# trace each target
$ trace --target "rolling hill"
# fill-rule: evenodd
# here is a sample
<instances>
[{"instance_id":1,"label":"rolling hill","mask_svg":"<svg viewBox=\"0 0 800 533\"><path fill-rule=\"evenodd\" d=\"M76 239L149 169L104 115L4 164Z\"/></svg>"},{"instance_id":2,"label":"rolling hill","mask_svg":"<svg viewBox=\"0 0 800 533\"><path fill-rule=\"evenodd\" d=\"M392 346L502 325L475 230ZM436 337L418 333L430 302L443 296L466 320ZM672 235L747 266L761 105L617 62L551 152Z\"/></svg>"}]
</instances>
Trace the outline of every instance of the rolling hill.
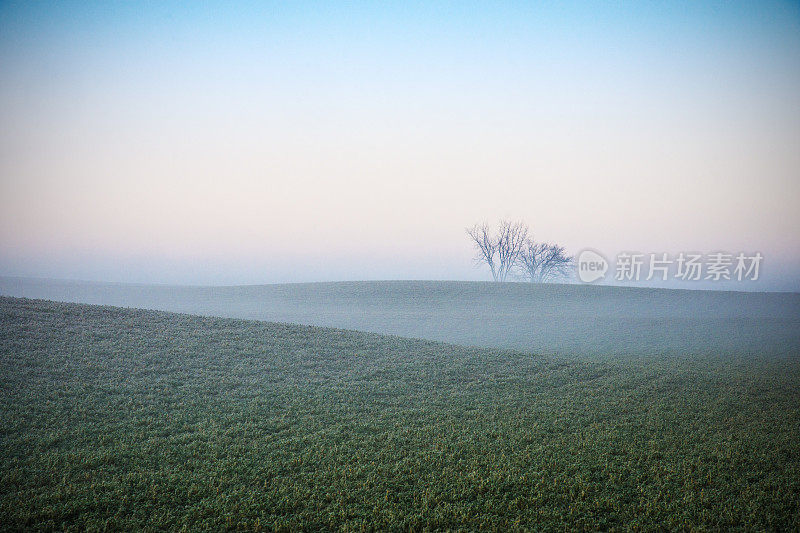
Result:
<instances>
[{"instance_id":1,"label":"rolling hill","mask_svg":"<svg viewBox=\"0 0 800 533\"><path fill-rule=\"evenodd\" d=\"M285 322L350 329L433 340L464 345L535 351L539 353L570 355L625 354L642 355L708 353L791 354L800 350L800 294L675 290L577 285L427 281L352 282L218 287L158 286L7 278L0 278L1 295L161 310L212 316Z\"/></svg>"},{"instance_id":2,"label":"rolling hill","mask_svg":"<svg viewBox=\"0 0 800 533\"><path fill-rule=\"evenodd\" d=\"M0 308L0 530L299 530L416 530L426 529L498 530L703 529L790 530L800 522L800 357L749 354L591 358L545 356L517 351L475 348L353 331L3 297Z\"/></svg>"}]
</instances>

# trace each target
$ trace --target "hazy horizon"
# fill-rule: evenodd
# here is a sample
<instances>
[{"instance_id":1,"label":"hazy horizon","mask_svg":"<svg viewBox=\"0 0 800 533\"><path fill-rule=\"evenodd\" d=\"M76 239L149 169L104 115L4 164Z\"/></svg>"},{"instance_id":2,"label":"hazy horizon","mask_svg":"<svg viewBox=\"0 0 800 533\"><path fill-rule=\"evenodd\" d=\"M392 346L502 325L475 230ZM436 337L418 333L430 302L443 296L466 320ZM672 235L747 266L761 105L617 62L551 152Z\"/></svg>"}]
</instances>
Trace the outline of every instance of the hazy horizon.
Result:
<instances>
[{"instance_id":1,"label":"hazy horizon","mask_svg":"<svg viewBox=\"0 0 800 533\"><path fill-rule=\"evenodd\" d=\"M373 5L283 4L124 4L46 3L0 5L0 179L0 276L202 285L389 279L489 280L488 270L475 268L466 226L503 219L526 220L536 238L561 243L572 253L591 247L611 256L619 252L666 253L760 252L765 256L760 280L751 284L681 283L680 288L800 291L800 149L800 6L792 2L489 5L458 3Z\"/></svg>"}]
</instances>

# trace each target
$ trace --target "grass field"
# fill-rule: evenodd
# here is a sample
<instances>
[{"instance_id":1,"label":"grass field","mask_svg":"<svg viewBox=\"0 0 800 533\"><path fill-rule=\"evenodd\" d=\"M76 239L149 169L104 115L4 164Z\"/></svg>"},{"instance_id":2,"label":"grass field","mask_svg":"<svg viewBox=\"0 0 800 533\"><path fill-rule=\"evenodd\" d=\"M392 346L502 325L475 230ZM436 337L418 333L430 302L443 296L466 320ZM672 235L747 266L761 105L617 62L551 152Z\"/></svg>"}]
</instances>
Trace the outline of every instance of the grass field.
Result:
<instances>
[{"instance_id":1,"label":"grass field","mask_svg":"<svg viewBox=\"0 0 800 533\"><path fill-rule=\"evenodd\" d=\"M0 295L161 310L210 316L286 322L391 334L466 345L520 350L568 356L599 355L683 355L701 353L728 354L791 354L800 352L800 294L676 290L580 285L438 281L390 281L290 284L220 287L165 286L97 283L0 277Z\"/></svg>"},{"instance_id":2,"label":"grass field","mask_svg":"<svg viewBox=\"0 0 800 533\"><path fill-rule=\"evenodd\" d=\"M466 347L351 331L0 297L0 454L0 529L32 528L49 530L150 529L229 529L278 530L541 529L672 528L797 530L800 526L800 356L789 344L779 353L749 353L584 357L544 356L518 351Z\"/></svg>"}]
</instances>

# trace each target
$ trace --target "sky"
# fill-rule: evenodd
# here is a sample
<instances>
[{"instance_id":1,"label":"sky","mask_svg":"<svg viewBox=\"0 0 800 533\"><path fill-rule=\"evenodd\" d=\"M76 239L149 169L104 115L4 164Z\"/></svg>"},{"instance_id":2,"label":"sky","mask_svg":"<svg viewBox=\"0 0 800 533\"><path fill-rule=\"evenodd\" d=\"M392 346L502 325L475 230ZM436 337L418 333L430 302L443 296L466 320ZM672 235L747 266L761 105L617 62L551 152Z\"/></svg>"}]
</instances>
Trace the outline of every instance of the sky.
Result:
<instances>
[{"instance_id":1,"label":"sky","mask_svg":"<svg viewBox=\"0 0 800 533\"><path fill-rule=\"evenodd\" d=\"M465 227L503 218L526 221L536 239L557 242L573 253L589 247L611 258L621 251L676 254L683 251L763 253L762 275L756 290L800 290L800 5L796 2L527 2L339 3L85 2L0 2L0 275L150 283L232 284L371 279L489 279L488 270L476 267Z\"/></svg>"}]
</instances>

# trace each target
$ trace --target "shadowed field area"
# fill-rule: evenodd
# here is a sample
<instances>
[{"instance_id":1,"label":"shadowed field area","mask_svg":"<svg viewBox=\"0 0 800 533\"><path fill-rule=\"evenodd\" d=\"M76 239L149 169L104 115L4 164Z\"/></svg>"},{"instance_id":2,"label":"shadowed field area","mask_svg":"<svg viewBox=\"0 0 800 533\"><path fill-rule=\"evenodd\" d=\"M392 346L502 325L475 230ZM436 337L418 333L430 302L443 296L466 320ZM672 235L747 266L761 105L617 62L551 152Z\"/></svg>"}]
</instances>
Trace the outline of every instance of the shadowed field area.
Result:
<instances>
[{"instance_id":1,"label":"shadowed field area","mask_svg":"<svg viewBox=\"0 0 800 533\"><path fill-rule=\"evenodd\" d=\"M350 331L0 297L0 454L0 529L78 530L110 528L267 529L409 529L434 528L558 529L627 527L794 529L800 522L800 358L797 353L664 356L561 357L454 345Z\"/></svg>"},{"instance_id":2,"label":"shadowed field area","mask_svg":"<svg viewBox=\"0 0 800 533\"><path fill-rule=\"evenodd\" d=\"M202 315L284 322L350 329L434 340L463 345L520 350L573 356L615 354L644 355L714 353L790 354L800 352L800 294L675 290L577 285L427 281L395 281L320 283L225 287L180 287L0 278L0 295L161 310Z\"/></svg>"}]
</instances>

